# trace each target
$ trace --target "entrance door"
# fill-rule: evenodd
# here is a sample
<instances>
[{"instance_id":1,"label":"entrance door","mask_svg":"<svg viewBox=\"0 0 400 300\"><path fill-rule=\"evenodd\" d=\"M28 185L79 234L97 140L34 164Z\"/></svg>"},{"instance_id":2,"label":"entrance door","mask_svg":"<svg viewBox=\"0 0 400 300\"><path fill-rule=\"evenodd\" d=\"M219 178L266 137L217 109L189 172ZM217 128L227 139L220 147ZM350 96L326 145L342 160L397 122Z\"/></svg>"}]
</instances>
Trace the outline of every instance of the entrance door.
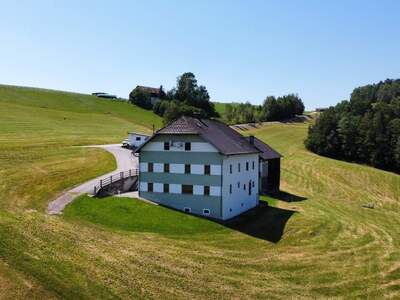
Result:
<instances>
[{"instance_id":1,"label":"entrance door","mask_svg":"<svg viewBox=\"0 0 400 300\"><path fill-rule=\"evenodd\" d=\"M248 190L248 194L251 195L252 185L252 183L250 179L248 186L249 186Z\"/></svg>"}]
</instances>

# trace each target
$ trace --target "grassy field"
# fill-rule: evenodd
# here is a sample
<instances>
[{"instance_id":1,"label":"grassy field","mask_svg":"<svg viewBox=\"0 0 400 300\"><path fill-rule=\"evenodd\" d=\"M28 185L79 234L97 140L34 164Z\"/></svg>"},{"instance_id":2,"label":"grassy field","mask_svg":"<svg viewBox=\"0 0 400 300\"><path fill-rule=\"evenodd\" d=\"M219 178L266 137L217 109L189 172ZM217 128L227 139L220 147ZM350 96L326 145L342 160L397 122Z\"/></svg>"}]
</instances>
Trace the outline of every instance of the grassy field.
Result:
<instances>
[{"instance_id":1,"label":"grassy field","mask_svg":"<svg viewBox=\"0 0 400 300\"><path fill-rule=\"evenodd\" d=\"M130 199L108 198L96 201L85 197L76 200L61 217L46 215L44 211L48 202L68 187L113 169L114 163L110 155L98 149L69 147L75 145L118 142L130 130L150 131L151 123L162 122L151 113L120 103L111 103L88 96L62 93L64 97L53 91L0 87L0 94L0 249L0 299L33 298L75 299L182 298L370 298L400 298L400 176L368 167L320 157L304 150L303 142L308 124L298 123L270 125L244 133L253 133L270 144L284 155L282 162L282 194L275 199L267 198L272 207L264 205L236 221L221 224ZM375 209L361 208L363 203L375 203ZM41 104L41 92L45 98Z\"/></svg>"},{"instance_id":2,"label":"grassy field","mask_svg":"<svg viewBox=\"0 0 400 300\"><path fill-rule=\"evenodd\" d=\"M223 118L225 113L226 105L227 104L232 104L234 105L238 103L228 103L218 102L214 102L215 110L219 113L221 118Z\"/></svg>"},{"instance_id":3,"label":"grassy field","mask_svg":"<svg viewBox=\"0 0 400 300\"><path fill-rule=\"evenodd\" d=\"M225 113L225 109L226 105L225 103L218 102L214 102L215 110L219 113L222 118L224 114Z\"/></svg>"}]
</instances>

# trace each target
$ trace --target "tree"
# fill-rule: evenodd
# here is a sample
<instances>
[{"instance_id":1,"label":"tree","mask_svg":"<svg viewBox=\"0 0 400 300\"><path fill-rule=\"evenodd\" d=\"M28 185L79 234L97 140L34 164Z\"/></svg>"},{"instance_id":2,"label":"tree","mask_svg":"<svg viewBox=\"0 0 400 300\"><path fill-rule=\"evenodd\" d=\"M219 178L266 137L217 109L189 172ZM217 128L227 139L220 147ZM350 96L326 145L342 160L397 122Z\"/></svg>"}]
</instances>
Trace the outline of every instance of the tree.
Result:
<instances>
[{"instance_id":1,"label":"tree","mask_svg":"<svg viewBox=\"0 0 400 300\"><path fill-rule=\"evenodd\" d=\"M293 118L297 115L300 115L304 113L304 105L301 99L297 95L293 94L289 94L276 98L272 96L268 96L263 103L263 107L266 118L269 121L275 121L288 119Z\"/></svg>"},{"instance_id":2,"label":"tree","mask_svg":"<svg viewBox=\"0 0 400 300\"><path fill-rule=\"evenodd\" d=\"M187 72L178 77L176 87L170 90L167 94L166 98L170 101L175 101L175 105L171 105L165 112L166 114L168 110L167 119L170 119L172 115L177 117L183 114L194 115L207 118L212 117L216 117L219 115L215 110L214 104L210 101L210 97L205 86L198 86L197 81L194 74L190 72ZM171 113L174 108L178 112Z\"/></svg>"},{"instance_id":3,"label":"tree","mask_svg":"<svg viewBox=\"0 0 400 300\"><path fill-rule=\"evenodd\" d=\"M130 94L129 96L129 100L131 103L146 109L151 109L152 107L151 101L150 100L150 96L144 93L140 88L136 87Z\"/></svg>"},{"instance_id":4,"label":"tree","mask_svg":"<svg viewBox=\"0 0 400 300\"><path fill-rule=\"evenodd\" d=\"M309 127L308 136L305 142L306 148L318 154L322 154L330 157L334 157L341 152L340 138L338 132L338 120L333 108L330 108L322 114L318 119L315 125Z\"/></svg>"},{"instance_id":5,"label":"tree","mask_svg":"<svg viewBox=\"0 0 400 300\"><path fill-rule=\"evenodd\" d=\"M398 136L397 141L394 146L394 156L395 162L397 169L400 169L400 136L399 138Z\"/></svg>"}]
</instances>

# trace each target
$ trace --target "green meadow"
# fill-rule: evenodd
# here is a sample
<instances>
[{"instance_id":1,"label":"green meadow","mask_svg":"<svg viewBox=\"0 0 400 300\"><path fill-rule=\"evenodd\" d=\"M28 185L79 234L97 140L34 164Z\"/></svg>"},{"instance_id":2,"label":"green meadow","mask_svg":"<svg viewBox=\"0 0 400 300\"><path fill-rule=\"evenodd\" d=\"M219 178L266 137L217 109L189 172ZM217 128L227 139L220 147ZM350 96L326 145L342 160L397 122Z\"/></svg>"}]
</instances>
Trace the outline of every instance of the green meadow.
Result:
<instances>
[{"instance_id":1,"label":"green meadow","mask_svg":"<svg viewBox=\"0 0 400 300\"><path fill-rule=\"evenodd\" d=\"M243 133L254 134L283 154L281 184L282 193L274 198L266 197L262 199L260 207L233 221L218 223L133 199L111 197L98 200L83 196L68 206L62 216L48 216L45 212L48 203L68 188L109 171L115 167L114 157L100 149L80 148L74 146L120 142L128 131L150 132L153 124L159 128L163 121L152 113L126 103L100 99L92 96L39 89L0 86L0 299L102 299L163 298L167 299L240 298L282 299L323 298L400 298L400 176L370 167L320 157L305 150L303 142L307 132L308 123L271 124ZM374 203L374 209L362 208L365 203Z\"/></svg>"}]
</instances>

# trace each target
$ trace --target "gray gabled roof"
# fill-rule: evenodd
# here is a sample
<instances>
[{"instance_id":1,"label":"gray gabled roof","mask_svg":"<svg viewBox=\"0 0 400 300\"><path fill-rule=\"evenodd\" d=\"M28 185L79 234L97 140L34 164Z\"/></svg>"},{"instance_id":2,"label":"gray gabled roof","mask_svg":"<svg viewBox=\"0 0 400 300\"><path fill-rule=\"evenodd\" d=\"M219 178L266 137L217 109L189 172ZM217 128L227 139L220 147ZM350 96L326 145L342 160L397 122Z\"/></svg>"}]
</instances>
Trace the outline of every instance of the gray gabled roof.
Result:
<instances>
[{"instance_id":1,"label":"gray gabled roof","mask_svg":"<svg viewBox=\"0 0 400 300\"><path fill-rule=\"evenodd\" d=\"M267 160L271 159L280 158L283 156L267 144L258 139L259 138L254 137L254 145L261 153L260 155L262 159ZM248 141L250 138L251 137L247 137Z\"/></svg>"},{"instance_id":2,"label":"gray gabled roof","mask_svg":"<svg viewBox=\"0 0 400 300\"><path fill-rule=\"evenodd\" d=\"M217 120L211 119L200 119L192 117L182 116L165 127L159 130L153 135L188 134L193 134L198 135L211 144L223 155L248 154L261 152L261 156L263 159L263 151L266 149L271 150L276 153L272 148L257 139L257 144L252 145L247 138L225 124ZM142 146L137 149L138 153L142 147L153 138L149 138ZM272 157L272 152L266 154L265 157ZM261 144L266 145L263 148ZM277 157L280 157L279 152Z\"/></svg>"}]
</instances>

